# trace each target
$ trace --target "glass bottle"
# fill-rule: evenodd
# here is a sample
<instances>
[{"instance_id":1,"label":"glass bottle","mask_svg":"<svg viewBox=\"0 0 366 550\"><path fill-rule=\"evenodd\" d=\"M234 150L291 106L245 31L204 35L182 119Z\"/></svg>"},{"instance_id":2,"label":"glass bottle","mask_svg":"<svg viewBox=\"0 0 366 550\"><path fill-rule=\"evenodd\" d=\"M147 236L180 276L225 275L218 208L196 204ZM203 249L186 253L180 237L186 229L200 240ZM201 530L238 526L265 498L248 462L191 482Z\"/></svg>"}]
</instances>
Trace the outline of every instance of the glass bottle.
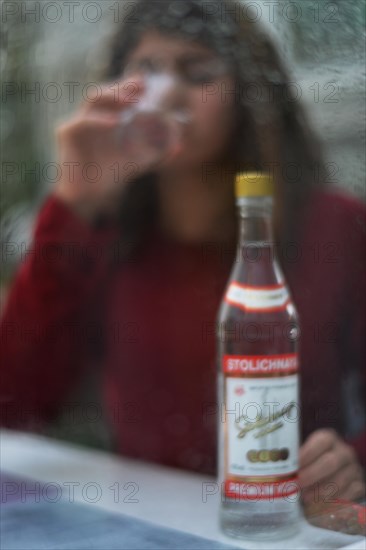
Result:
<instances>
[{"instance_id":1,"label":"glass bottle","mask_svg":"<svg viewBox=\"0 0 366 550\"><path fill-rule=\"evenodd\" d=\"M218 425L219 438L218 457L221 497L220 520L222 530L228 535L241 538L272 539L289 536L297 531L300 517L300 493L297 480L300 418L298 376L299 362L298 350L299 330L298 315L282 271L276 258L272 228L273 193L274 185L272 178L266 173L241 173L236 176L236 199L240 221L239 238L236 259L221 304L217 321L218 377L218 399L220 410Z\"/></svg>"}]
</instances>

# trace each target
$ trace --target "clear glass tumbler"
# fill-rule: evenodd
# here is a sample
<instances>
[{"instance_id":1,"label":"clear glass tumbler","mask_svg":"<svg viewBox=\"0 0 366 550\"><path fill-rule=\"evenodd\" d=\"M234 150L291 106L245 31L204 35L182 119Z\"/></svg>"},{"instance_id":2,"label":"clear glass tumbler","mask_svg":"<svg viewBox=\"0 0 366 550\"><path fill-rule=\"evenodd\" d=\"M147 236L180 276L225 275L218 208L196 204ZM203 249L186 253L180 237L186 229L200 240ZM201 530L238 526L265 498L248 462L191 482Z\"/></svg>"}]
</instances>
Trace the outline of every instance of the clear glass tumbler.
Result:
<instances>
[{"instance_id":1,"label":"clear glass tumbler","mask_svg":"<svg viewBox=\"0 0 366 550\"><path fill-rule=\"evenodd\" d=\"M120 117L121 125L118 131L121 144L126 155L135 160L143 155L144 162L153 162L165 158L163 157L173 151L180 141L184 126L192 119L189 111L185 108L174 106L174 95L179 87L179 79L167 72L143 73L145 87L139 99L129 107L123 110Z\"/></svg>"}]
</instances>

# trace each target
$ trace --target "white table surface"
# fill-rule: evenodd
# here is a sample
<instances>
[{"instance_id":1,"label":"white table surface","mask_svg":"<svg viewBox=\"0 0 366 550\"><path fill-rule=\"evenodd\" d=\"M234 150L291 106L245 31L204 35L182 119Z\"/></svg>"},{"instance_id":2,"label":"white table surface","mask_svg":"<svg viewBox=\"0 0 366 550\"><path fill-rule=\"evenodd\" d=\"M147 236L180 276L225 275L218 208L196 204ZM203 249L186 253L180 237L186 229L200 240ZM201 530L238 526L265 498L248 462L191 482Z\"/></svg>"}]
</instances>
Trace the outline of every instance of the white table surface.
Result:
<instances>
[{"instance_id":1,"label":"white table surface","mask_svg":"<svg viewBox=\"0 0 366 550\"><path fill-rule=\"evenodd\" d=\"M2 471L47 483L53 483L64 498L128 515L164 526L180 530L247 549L285 549L350 548L364 550L366 539L317 528L310 525L304 520L299 534L285 541L260 543L229 538L220 531L218 523L218 512L220 501L219 492L204 499L202 495L207 483L215 484L215 478L118 456L35 435L1 429L0 435L1 459L0 466ZM209 485L211 490L216 485Z\"/></svg>"}]
</instances>

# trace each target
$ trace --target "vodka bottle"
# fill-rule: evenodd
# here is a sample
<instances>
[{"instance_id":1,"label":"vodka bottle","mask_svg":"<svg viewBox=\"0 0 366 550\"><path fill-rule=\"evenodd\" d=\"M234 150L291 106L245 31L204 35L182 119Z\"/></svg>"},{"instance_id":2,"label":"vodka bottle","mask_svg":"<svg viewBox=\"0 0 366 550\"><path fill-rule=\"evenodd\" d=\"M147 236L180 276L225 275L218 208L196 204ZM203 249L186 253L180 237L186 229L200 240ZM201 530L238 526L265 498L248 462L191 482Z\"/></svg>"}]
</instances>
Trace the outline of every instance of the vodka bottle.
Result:
<instances>
[{"instance_id":1,"label":"vodka bottle","mask_svg":"<svg viewBox=\"0 0 366 550\"><path fill-rule=\"evenodd\" d=\"M241 538L272 539L289 536L297 531L300 516L299 489L297 481L300 413L298 393L298 341L299 333L298 316L283 274L276 258L272 232L273 181L267 174L243 173L236 176L236 199L240 221L239 241L236 259L223 297L217 321L218 373L218 397L220 406L218 463L221 494L220 523L225 534Z\"/></svg>"}]
</instances>

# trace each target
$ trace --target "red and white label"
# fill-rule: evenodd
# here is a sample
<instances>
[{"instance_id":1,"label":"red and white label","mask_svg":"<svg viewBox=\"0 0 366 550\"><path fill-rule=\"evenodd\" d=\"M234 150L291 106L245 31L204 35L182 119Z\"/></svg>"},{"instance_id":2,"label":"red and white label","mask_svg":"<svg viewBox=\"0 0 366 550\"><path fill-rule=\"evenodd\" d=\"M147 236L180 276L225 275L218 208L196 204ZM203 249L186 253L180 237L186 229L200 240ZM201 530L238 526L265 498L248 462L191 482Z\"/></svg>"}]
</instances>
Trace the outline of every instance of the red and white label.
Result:
<instances>
[{"instance_id":1,"label":"red and white label","mask_svg":"<svg viewBox=\"0 0 366 550\"><path fill-rule=\"evenodd\" d=\"M298 355L295 353L292 354L266 355L251 356L225 355L223 357L223 371L228 374L238 375L236 374L266 376L293 374L297 372L299 367L298 362Z\"/></svg>"},{"instance_id":2,"label":"red and white label","mask_svg":"<svg viewBox=\"0 0 366 550\"><path fill-rule=\"evenodd\" d=\"M300 415L298 377L298 356L294 353L265 356L240 356L224 355L222 359L221 392L224 398L224 405L221 409L221 422L226 426L222 429L225 467L225 493L229 498L250 499L267 499L285 497L296 493L297 489L293 483L296 479L298 468L299 428Z\"/></svg>"},{"instance_id":3,"label":"red and white label","mask_svg":"<svg viewBox=\"0 0 366 550\"><path fill-rule=\"evenodd\" d=\"M279 284L266 286L255 286L243 285L234 281L229 286L225 296L225 301L230 304L238 307L247 311L260 312L266 312L279 311L285 309L290 300L290 296L288 290L283 284Z\"/></svg>"}]
</instances>

